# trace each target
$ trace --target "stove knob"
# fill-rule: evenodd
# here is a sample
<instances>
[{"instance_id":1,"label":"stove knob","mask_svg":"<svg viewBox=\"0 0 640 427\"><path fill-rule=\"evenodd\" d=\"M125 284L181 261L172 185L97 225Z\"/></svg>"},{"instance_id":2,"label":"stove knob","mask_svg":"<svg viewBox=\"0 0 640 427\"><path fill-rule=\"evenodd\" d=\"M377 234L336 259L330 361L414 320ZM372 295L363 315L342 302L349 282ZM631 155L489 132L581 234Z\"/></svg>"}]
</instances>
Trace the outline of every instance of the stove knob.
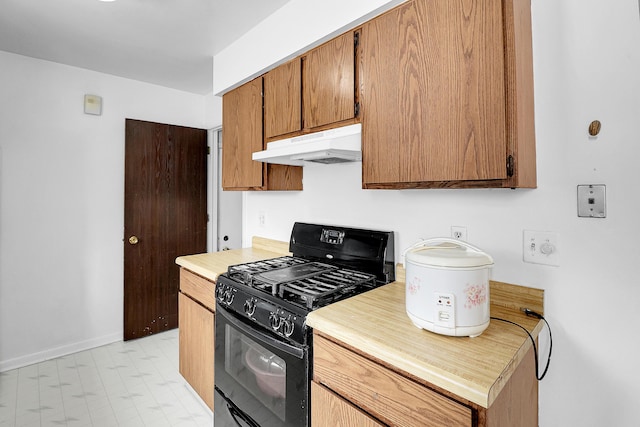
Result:
<instances>
[{"instance_id":1,"label":"stove knob","mask_svg":"<svg viewBox=\"0 0 640 427\"><path fill-rule=\"evenodd\" d=\"M246 300L243 306L244 310L247 315L251 316L255 313L256 305L256 301L252 299L248 299L250 300Z\"/></svg>"},{"instance_id":2,"label":"stove knob","mask_svg":"<svg viewBox=\"0 0 640 427\"><path fill-rule=\"evenodd\" d=\"M277 331L281 326L282 319L275 313L271 313L269 316L269 321L272 328Z\"/></svg>"},{"instance_id":3,"label":"stove knob","mask_svg":"<svg viewBox=\"0 0 640 427\"><path fill-rule=\"evenodd\" d=\"M283 332L286 337L290 337L293 334L295 326L294 322L289 318L290 319L284 319L283 322Z\"/></svg>"},{"instance_id":4,"label":"stove knob","mask_svg":"<svg viewBox=\"0 0 640 427\"><path fill-rule=\"evenodd\" d=\"M224 295L224 302L228 305L230 305L232 303L234 295L233 294L231 289L227 289L227 290Z\"/></svg>"},{"instance_id":5,"label":"stove knob","mask_svg":"<svg viewBox=\"0 0 640 427\"><path fill-rule=\"evenodd\" d=\"M224 302L224 290L222 286L219 286L216 291L216 297L220 302Z\"/></svg>"}]
</instances>

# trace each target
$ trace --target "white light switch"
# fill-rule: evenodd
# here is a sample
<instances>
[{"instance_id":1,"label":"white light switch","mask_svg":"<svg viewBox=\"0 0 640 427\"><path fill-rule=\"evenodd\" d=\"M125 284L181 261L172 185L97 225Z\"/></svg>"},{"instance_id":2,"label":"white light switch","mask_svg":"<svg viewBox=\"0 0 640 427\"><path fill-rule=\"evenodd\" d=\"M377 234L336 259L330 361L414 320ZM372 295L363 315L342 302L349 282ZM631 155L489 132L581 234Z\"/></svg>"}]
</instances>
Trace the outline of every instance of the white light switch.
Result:
<instances>
[{"instance_id":1,"label":"white light switch","mask_svg":"<svg viewBox=\"0 0 640 427\"><path fill-rule=\"evenodd\" d=\"M559 267L558 233L553 232L548 232L524 230L523 235L523 262L550 265Z\"/></svg>"}]
</instances>

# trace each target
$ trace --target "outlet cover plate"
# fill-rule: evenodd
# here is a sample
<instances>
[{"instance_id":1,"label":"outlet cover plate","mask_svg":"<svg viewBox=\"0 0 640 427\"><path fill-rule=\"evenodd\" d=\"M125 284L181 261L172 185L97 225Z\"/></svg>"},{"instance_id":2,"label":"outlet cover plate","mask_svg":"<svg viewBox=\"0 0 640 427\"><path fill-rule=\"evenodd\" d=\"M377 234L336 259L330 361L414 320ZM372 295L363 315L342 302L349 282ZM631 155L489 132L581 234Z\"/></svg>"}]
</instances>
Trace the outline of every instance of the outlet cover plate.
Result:
<instances>
[{"instance_id":1,"label":"outlet cover plate","mask_svg":"<svg viewBox=\"0 0 640 427\"><path fill-rule=\"evenodd\" d=\"M463 226L451 226L451 237L458 240L467 241L467 228Z\"/></svg>"}]
</instances>

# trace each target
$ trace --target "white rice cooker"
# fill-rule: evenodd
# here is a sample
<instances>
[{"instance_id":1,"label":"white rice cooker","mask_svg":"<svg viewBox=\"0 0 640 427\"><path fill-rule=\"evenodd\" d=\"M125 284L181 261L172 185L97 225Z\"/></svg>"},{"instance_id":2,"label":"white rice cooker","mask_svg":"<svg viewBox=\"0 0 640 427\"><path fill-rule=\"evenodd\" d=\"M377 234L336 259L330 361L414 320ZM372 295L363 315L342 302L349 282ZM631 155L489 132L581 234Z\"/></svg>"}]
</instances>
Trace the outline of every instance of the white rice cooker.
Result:
<instances>
[{"instance_id":1,"label":"white rice cooker","mask_svg":"<svg viewBox=\"0 0 640 427\"><path fill-rule=\"evenodd\" d=\"M489 282L493 258L478 248L463 241L446 238L437 238L420 241L405 251L406 287L406 313L415 326L435 333L452 336L479 336L489 325L490 319Z\"/></svg>"}]
</instances>

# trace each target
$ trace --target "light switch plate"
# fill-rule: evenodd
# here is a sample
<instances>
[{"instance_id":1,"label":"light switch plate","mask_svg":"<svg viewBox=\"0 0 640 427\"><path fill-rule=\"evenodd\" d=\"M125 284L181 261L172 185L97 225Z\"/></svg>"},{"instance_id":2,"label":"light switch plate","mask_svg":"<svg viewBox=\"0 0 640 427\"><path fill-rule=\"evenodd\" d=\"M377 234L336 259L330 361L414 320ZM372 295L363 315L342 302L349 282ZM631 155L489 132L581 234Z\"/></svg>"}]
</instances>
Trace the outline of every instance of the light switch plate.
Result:
<instances>
[{"instance_id":1,"label":"light switch plate","mask_svg":"<svg viewBox=\"0 0 640 427\"><path fill-rule=\"evenodd\" d=\"M605 218L606 216L606 185L578 185L577 190L577 195L578 217Z\"/></svg>"},{"instance_id":2,"label":"light switch plate","mask_svg":"<svg viewBox=\"0 0 640 427\"><path fill-rule=\"evenodd\" d=\"M559 266L558 241L558 234L554 232L541 231L523 230L523 261L529 263L542 264L546 265Z\"/></svg>"}]
</instances>

